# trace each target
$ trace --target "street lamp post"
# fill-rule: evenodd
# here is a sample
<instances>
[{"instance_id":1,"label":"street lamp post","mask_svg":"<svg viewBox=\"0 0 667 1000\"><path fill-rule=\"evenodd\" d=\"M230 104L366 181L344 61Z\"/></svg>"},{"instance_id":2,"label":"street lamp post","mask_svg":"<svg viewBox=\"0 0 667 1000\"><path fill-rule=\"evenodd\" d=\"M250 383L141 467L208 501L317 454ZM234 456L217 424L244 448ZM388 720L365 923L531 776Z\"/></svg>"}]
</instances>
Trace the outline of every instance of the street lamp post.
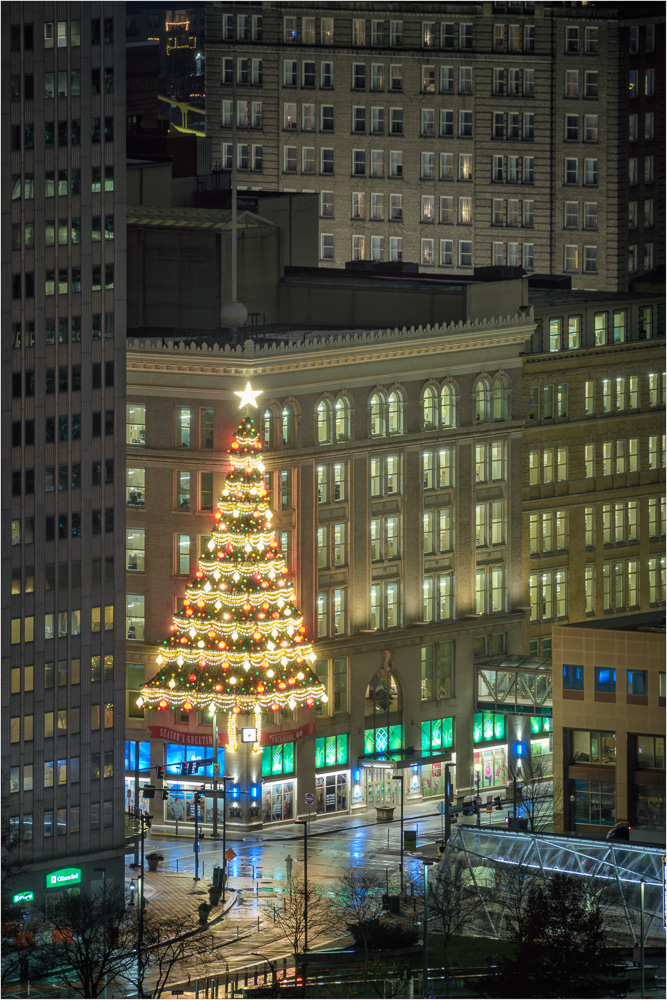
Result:
<instances>
[{"instance_id":1,"label":"street lamp post","mask_svg":"<svg viewBox=\"0 0 667 1000\"><path fill-rule=\"evenodd\" d=\"M276 969L277 960L270 960L267 956L262 953L256 952L252 952L251 954L256 956L261 957L265 960L269 967L271 971L272 981L272 988L275 988L277 980Z\"/></svg>"},{"instance_id":2,"label":"street lamp post","mask_svg":"<svg viewBox=\"0 0 667 1000\"><path fill-rule=\"evenodd\" d=\"M428 866L434 862L424 860L424 904L423 927L423 998L429 997L428 986L428 972L429 968L428 953Z\"/></svg>"},{"instance_id":3,"label":"street lamp post","mask_svg":"<svg viewBox=\"0 0 667 1000\"><path fill-rule=\"evenodd\" d=\"M227 782L233 780L233 776L225 775L220 777L223 785L223 841L222 845L223 851L222 904L224 909L226 888L226 882L227 860L225 855L226 851L226 820L227 816L226 801L226 792Z\"/></svg>"},{"instance_id":4,"label":"street lamp post","mask_svg":"<svg viewBox=\"0 0 667 1000\"><path fill-rule=\"evenodd\" d=\"M307 820L301 820L297 819L296 824L303 825L304 837L304 953L308 951L308 885L307 862L308 855L307 846L307 841L308 825Z\"/></svg>"},{"instance_id":5,"label":"street lamp post","mask_svg":"<svg viewBox=\"0 0 667 1000\"><path fill-rule=\"evenodd\" d=\"M403 896L404 888L404 780L402 770L399 775L393 775L392 780L400 782L401 795L400 808L400 895Z\"/></svg>"},{"instance_id":6,"label":"street lamp post","mask_svg":"<svg viewBox=\"0 0 667 1000\"><path fill-rule=\"evenodd\" d=\"M138 894L138 901L139 905L137 931L137 961L138 997L143 999L143 943L144 921L144 849L145 819L143 813L141 815L141 839L140 862L140 890Z\"/></svg>"},{"instance_id":7,"label":"street lamp post","mask_svg":"<svg viewBox=\"0 0 667 1000\"><path fill-rule=\"evenodd\" d=\"M194 847L195 859L195 866L194 881L199 882L199 806L200 794L197 790L194 795L195 819Z\"/></svg>"}]
</instances>

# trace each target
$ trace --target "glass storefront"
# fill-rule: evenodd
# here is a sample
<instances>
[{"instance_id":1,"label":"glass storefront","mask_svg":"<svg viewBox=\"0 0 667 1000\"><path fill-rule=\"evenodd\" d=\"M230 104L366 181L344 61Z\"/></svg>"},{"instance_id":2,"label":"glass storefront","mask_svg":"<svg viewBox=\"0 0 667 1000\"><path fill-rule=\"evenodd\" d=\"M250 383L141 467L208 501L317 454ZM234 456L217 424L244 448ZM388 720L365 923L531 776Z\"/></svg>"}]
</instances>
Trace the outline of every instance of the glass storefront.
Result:
<instances>
[{"instance_id":1,"label":"glass storefront","mask_svg":"<svg viewBox=\"0 0 667 1000\"><path fill-rule=\"evenodd\" d=\"M294 780L288 781L265 783L262 789L262 820L264 824L294 819L294 804L296 785Z\"/></svg>"},{"instance_id":2,"label":"glass storefront","mask_svg":"<svg viewBox=\"0 0 667 1000\"><path fill-rule=\"evenodd\" d=\"M475 776L479 775L479 788L480 792L485 789L505 785L506 781L506 761L507 745L479 748L474 749L474 766Z\"/></svg>"},{"instance_id":3,"label":"glass storefront","mask_svg":"<svg viewBox=\"0 0 667 1000\"><path fill-rule=\"evenodd\" d=\"M366 803L370 807L397 805L400 801L400 783L391 779L394 772L391 768L367 767L364 771L366 787Z\"/></svg>"},{"instance_id":4,"label":"glass storefront","mask_svg":"<svg viewBox=\"0 0 667 1000\"><path fill-rule=\"evenodd\" d=\"M421 775L413 773L415 769L411 769L409 791L411 795L418 792L421 778L421 793L424 798L444 796L445 792L445 768L443 762L422 765L417 768ZM453 797L456 793L456 767L450 767L451 793ZM455 763L456 755L452 754L452 762Z\"/></svg>"},{"instance_id":5,"label":"glass storefront","mask_svg":"<svg viewBox=\"0 0 667 1000\"><path fill-rule=\"evenodd\" d=\"M334 774L316 775L315 796L315 813L320 814L347 811L348 807L348 772Z\"/></svg>"}]
</instances>

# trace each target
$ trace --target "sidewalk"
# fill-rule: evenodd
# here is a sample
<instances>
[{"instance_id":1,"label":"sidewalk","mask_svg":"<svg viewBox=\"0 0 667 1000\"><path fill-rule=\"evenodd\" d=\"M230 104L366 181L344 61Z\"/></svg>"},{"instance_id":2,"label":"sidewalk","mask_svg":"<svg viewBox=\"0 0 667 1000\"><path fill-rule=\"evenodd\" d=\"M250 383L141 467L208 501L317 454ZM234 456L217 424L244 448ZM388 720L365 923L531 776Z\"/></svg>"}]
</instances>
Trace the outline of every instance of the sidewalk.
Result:
<instances>
[{"instance_id":1,"label":"sidewalk","mask_svg":"<svg viewBox=\"0 0 667 1000\"><path fill-rule=\"evenodd\" d=\"M198 907L200 903L209 901L208 890L211 878L201 878L197 883L191 874L183 874L166 871L149 872L146 865L144 874L146 906L146 911L165 919L182 918L184 922L184 928L189 917L198 922ZM208 926L218 923L229 910L236 905L237 897L237 888L227 889L224 910L222 902L210 911ZM126 864L126 892L131 880L136 883L139 870Z\"/></svg>"}]
</instances>

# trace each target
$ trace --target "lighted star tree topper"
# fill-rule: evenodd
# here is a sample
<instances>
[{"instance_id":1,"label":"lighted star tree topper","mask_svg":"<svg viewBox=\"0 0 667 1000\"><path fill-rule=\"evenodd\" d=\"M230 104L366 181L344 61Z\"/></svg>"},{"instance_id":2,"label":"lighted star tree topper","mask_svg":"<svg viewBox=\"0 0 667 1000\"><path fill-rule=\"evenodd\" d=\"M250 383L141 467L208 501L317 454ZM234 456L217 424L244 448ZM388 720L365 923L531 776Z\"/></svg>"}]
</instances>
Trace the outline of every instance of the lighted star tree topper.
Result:
<instances>
[{"instance_id":1,"label":"lighted star tree topper","mask_svg":"<svg viewBox=\"0 0 667 1000\"><path fill-rule=\"evenodd\" d=\"M226 482L215 513L215 525L208 547L210 555L200 558L196 577L187 586L182 611L174 615L170 638L165 639L156 659L160 671L143 687L137 703L153 709L207 710L214 718L220 710L228 713L228 750L237 749L235 715L253 712L258 733L252 750L260 752L261 713L328 699L324 688L310 667L316 658L295 602L294 588L271 526L271 514L265 484L260 439L251 416L243 416L231 447ZM258 406L249 382L244 391L235 393L241 398L240 407Z\"/></svg>"}]
</instances>

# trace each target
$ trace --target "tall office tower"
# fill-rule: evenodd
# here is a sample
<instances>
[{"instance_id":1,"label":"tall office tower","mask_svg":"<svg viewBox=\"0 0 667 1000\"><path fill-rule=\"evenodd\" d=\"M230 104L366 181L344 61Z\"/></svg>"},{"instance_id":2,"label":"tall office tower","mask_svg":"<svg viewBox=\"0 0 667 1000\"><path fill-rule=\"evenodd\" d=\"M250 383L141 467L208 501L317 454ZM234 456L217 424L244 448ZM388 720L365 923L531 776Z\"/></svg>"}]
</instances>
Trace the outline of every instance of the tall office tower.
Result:
<instances>
[{"instance_id":1,"label":"tall office tower","mask_svg":"<svg viewBox=\"0 0 667 1000\"><path fill-rule=\"evenodd\" d=\"M348 261L417 261L424 273L469 275L476 266L518 266L529 272L571 275L573 288L626 291L630 279L664 264L664 246L654 235L664 223L664 116L657 95L664 90L664 10L656 4L638 6L528 3L413 3L408 5L333 3L295 4L209 3L206 26L206 126L218 167L228 171L236 155L239 188L317 192L320 199L319 264L340 267Z\"/></svg>"},{"instance_id":2,"label":"tall office tower","mask_svg":"<svg viewBox=\"0 0 667 1000\"><path fill-rule=\"evenodd\" d=\"M2 9L2 482L2 705L6 714L2 732L2 810L27 866L15 886L47 902L69 885L123 877L125 825L123 795L123 736L125 687L122 624L124 609L123 536L125 273L124 119L125 97L124 4L108 3L6 3Z\"/></svg>"}]
</instances>

